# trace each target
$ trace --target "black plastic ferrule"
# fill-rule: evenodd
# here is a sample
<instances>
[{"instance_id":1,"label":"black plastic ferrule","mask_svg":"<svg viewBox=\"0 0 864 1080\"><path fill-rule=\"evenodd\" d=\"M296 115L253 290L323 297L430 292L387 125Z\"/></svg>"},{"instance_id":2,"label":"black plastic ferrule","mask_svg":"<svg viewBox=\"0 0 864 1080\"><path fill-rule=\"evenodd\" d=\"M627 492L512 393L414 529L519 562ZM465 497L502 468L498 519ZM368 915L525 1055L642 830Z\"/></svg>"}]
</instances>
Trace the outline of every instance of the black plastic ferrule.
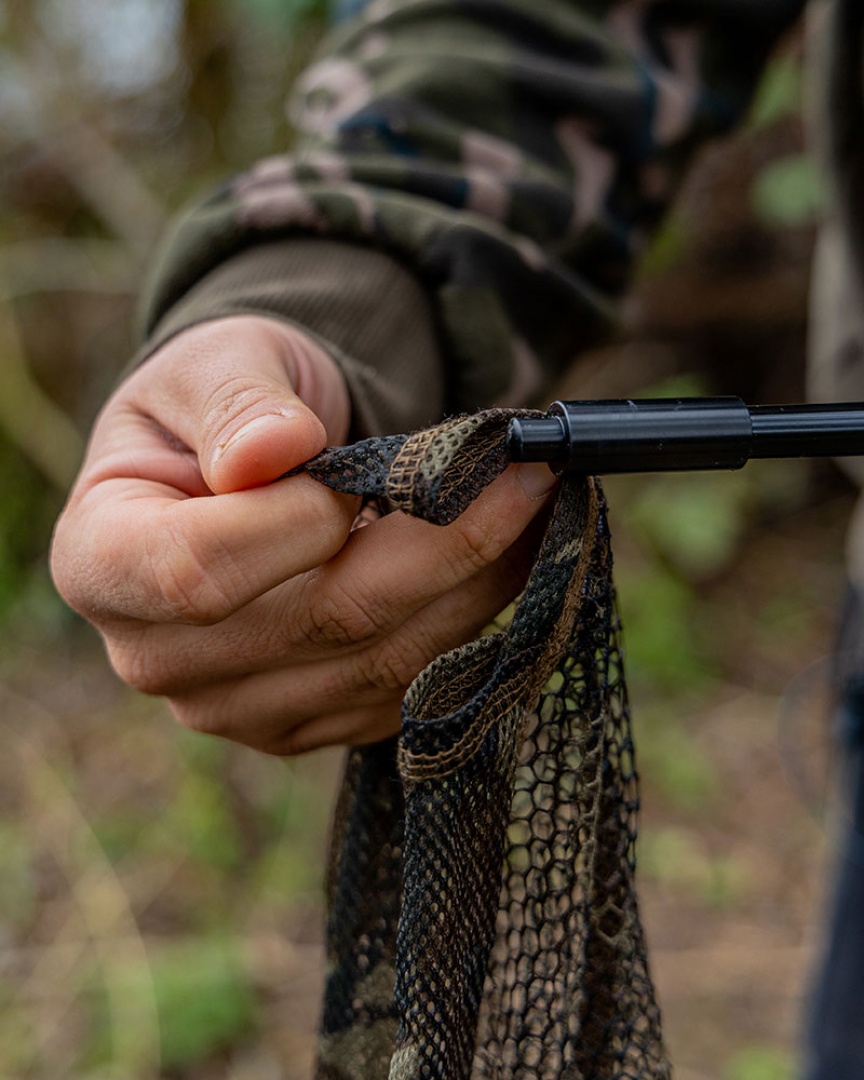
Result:
<instances>
[{"instance_id":1,"label":"black plastic ferrule","mask_svg":"<svg viewBox=\"0 0 864 1080\"><path fill-rule=\"evenodd\" d=\"M515 461L547 461L555 471L575 471L586 474L739 469L752 457L864 456L864 403L767 406L748 408L738 397L721 398L555 401L544 417L512 420L508 436L510 456Z\"/></svg>"}]
</instances>

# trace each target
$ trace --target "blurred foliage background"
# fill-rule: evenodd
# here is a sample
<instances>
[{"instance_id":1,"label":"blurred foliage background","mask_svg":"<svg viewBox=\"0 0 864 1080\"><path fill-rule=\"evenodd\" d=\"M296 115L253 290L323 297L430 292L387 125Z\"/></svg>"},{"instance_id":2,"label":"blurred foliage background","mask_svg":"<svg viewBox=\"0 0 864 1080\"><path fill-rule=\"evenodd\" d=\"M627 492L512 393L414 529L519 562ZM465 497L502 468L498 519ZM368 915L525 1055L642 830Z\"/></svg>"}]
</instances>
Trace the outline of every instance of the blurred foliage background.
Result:
<instances>
[{"instance_id":1,"label":"blurred foliage background","mask_svg":"<svg viewBox=\"0 0 864 1080\"><path fill-rule=\"evenodd\" d=\"M173 210L212 181L287 142L283 105L286 90L321 27L323 4L306 0L230 0L184 3L179 0L41 0L0 5L0 288L2 292L0 399L0 475L3 481L4 511L0 534L0 605L10 605L28 584L29 563L44 545L44 537L81 454L81 434L132 350L135 302L153 245Z\"/></svg>"},{"instance_id":2,"label":"blurred foliage background","mask_svg":"<svg viewBox=\"0 0 864 1080\"><path fill-rule=\"evenodd\" d=\"M134 308L155 242L170 214L209 183L291 142L284 111L285 93L325 25L322 0L0 0L0 736L0 1075L18 1080L294 1080L307 1076L323 965L320 938L323 850L338 754L285 763L178 730L158 703L128 693L108 672L95 636L55 599L44 564L50 529L81 455L88 424L135 347ZM646 803L640 853L643 899L671 1048L680 1080L787 1080L793 1066L826 871L825 807L828 746L823 674L842 586L842 535L854 494L833 465L760 462L735 475L622 478L608 484ZM703 153L672 216L648 252L627 313L627 341L583 358L558 392L578 396L736 392L754 403L803 398L808 269L824 193L803 141L801 40L793 35L774 59L744 130Z\"/></svg>"}]
</instances>

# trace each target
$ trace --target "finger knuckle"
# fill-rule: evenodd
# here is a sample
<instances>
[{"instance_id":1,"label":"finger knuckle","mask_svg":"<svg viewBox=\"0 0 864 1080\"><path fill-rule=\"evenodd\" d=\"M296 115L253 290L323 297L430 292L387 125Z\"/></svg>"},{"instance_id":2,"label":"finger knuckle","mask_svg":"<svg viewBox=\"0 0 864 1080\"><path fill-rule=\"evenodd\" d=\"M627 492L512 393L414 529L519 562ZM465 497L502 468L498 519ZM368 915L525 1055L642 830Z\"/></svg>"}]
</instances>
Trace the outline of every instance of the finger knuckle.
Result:
<instances>
[{"instance_id":1,"label":"finger knuckle","mask_svg":"<svg viewBox=\"0 0 864 1080\"><path fill-rule=\"evenodd\" d=\"M420 644L412 640L397 639L388 640L382 647L378 649L367 663L367 679L374 688L387 694L403 694L413 680L431 659Z\"/></svg>"},{"instance_id":2,"label":"finger knuckle","mask_svg":"<svg viewBox=\"0 0 864 1080\"><path fill-rule=\"evenodd\" d=\"M96 579L96 561L81 542L80 531L76 540L74 528L67 528L65 520L61 518L55 530L49 558L51 576L59 594L71 608L92 621L97 622L101 607L96 602L98 587Z\"/></svg>"},{"instance_id":3,"label":"finger knuckle","mask_svg":"<svg viewBox=\"0 0 864 1080\"><path fill-rule=\"evenodd\" d=\"M236 592L227 569L215 555L213 538L195 540L188 536L172 540L169 534L150 556L152 574L158 590L163 617L168 621L200 626L216 625L232 614L237 605Z\"/></svg>"},{"instance_id":4,"label":"finger knuckle","mask_svg":"<svg viewBox=\"0 0 864 1080\"><path fill-rule=\"evenodd\" d=\"M381 631L380 622L376 619L374 601L368 601L357 591L336 587L330 589L305 611L308 626L306 636L313 645L340 648L364 643L377 637Z\"/></svg>"},{"instance_id":5,"label":"finger knuckle","mask_svg":"<svg viewBox=\"0 0 864 1080\"><path fill-rule=\"evenodd\" d=\"M118 646L108 643L108 653L112 668L123 682L141 693L153 696L165 696L176 688L176 675L167 669L162 659L147 649L133 646Z\"/></svg>"},{"instance_id":6,"label":"finger knuckle","mask_svg":"<svg viewBox=\"0 0 864 1080\"><path fill-rule=\"evenodd\" d=\"M89 576L80 561L53 553L50 564L51 576L57 591L69 607L86 617L94 608L89 587Z\"/></svg>"},{"instance_id":7,"label":"finger knuckle","mask_svg":"<svg viewBox=\"0 0 864 1080\"><path fill-rule=\"evenodd\" d=\"M180 725L188 730L201 734L219 737L230 737L230 726L217 710L199 701L193 696L174 696L167 699L171 711L176 720Z\"/></svg>"},{"instance_id":8,"label":"finger knuckle","mask_svg":"<svg viewBox=\"0 0 864 1080\"><path fill-rule=\"evenodd\" d=\"M311 737L307 725L284 733L279 739L270 746L264 748L266 752L279 756L288 757L300 756L316 748L320 743Z\"/></svg>"},{"instance_id":9,"label":"finger knuckle","mask_svg":"<svg viewBox=\"0 0 864 1080\"><path fill-rule=\"evenodd\" d=\"M458 542L456 555L460 563L466 563L475 570L481 570L496 560L501 554L505 546L495 530L484 520L469 519L457 523L457 534Z\"/></svg>"},{"instance_id":10,"label":"finger knuckle","mask_svg":"<svg viewBox=\"0 0 864 1080\"><path fill-rule=\"evenodd\" d=\"M203 414L210 418L213 429L217 431L253 413L260 412L261 406L267 404L271 390L259 381L255 381L244 375L228 376L213 390L204 403Z\"/></svg>"}]
</instances>

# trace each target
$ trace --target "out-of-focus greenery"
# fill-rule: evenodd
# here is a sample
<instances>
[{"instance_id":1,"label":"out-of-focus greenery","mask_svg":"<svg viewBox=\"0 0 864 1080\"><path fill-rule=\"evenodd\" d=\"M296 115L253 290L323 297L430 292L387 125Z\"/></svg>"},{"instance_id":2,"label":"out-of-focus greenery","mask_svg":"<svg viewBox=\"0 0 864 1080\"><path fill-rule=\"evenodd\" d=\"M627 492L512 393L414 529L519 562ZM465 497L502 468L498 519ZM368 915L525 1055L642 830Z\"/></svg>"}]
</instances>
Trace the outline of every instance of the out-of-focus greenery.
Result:
<instances>
[{"instance_id":1,"label":"out-of-focus greenery","mask_svg":"<svg viewBox=\"0 0 864 1080\"><path fill-rule=\"evenodd\" d=\"M319 0L33 0L25 5L7 0L0 7L0 437L0 616L43 574L46 537L81 455L88 422L134 349L134 307L155 242L178 205L219 178L289 144L284 104L291 81L320 34L326 4Z\"/></svg>"},{"instance_id":2,"label":"out-of-focus greenery","mask_svg":"<svg viewBox=\"0 0 864 1080\"><path fill-rule=\"evenodd\" d=\"M825 209L826 189L824 177L813 155L799 150L770 163L759 172L753 190L753 208L759 220L776 227L793 227L817 222ZM750 112L748 125L751 132L757 133L785 120L798 120L805 108L806 90L804 68L800 56L781 54L768 68Z\"/></svg>"},{"instance_id":3,"label":"out-of-focus greenery","mask_svg":"<svg viewBox=\"0 0 864 1080\"><path fill-rule=\"evenodd\" d=\"M753 1046L741 1051L725 1069L723 1080L791 1080L795 1075L795 1065L789 1055L770 1047Z\"/></svg>"},{"instance_id":4,"label":"out-of-focus greenery","mask_svg":"<svg viewBox=\"0 0 864 1080\"><path fill-rule=\"evenodd\" d=\"M241 1058L260 1028L265 1001L278 995L277 956L288 950L288 969L296 968L295 928L320 908L332 765L297 770L180 731L148 703L105 686L106 670L85 690L92 646L66 644L75 624L48 586L45 558L52 522L78 465L90 420L134 350L134 310L156 240L179 205L220 178L291 142L283 105L290 85L321 33L325 3L313 0L0 0L0 610L3 764L0 783L0 1075L18 1080L64 1076L79 1080L155 1080L155 1076L212 1076L219 1063ZM281 1022L285 1057L305 1072L315 1008L302 988L304 1040ZM254 1077L273 1066L270 1043L255 1056Z\"/></svg>"},{"instance_id":5,"label":"out-of-focus greenery","mask_svg":"<svg viewBox=\"0 0 864 1080\"><path fill-rule=\"evenodd\" d=\"M319 938L325 841L334 762L285 763L178 730L152 703L91 684L70 694L71 675L85 683L93 662L83 653L66 670L66 703L53 709L0 686L0 733L5 747L0 767L0 1074L20 1080L66 1075L77 1080L154 1080L155 1076L267 1078L277 1052L287 1055L280 1074L298 1080L307 1074L323 957L307 940ZM63 681L64 664L54 661L52 677ZM277 1002L282 1015L270 1017Z\"/></svg>"},{"instance_id":6,"label":"out-of-focus greenery","mask_svg":"<svg viewBox=\"0 0 864 1080\"><path fill-rule=\"evenodd\" d=\"M824 209L825 195L824 182L821 172L811 156L802 154L791 156L771 164L760 173L754 188L754 209L763 221L778 226L793 226L818 220Z\"/></svg>"},{"instance_id":7,"label":"out-of-focus greenery","mask_svg":"<svg viewBox=\"0 0 864 1080\"><path fill-rule=\"evenodd\" d=\"M757 217L767 224L779 227L811 224L819 219L824 211L826 194L824 178L813 156L803 151L783 157L769 164L758 173L753 191L753 206ZM781 55L769 66L750 113L749 128L756 133L790 117L797 118L804 109L805 83L802 60L791 55Z\"/></svg>"},{"instance_id":8,"label":"out-of-focus greenery","mask_svg":"<svg viewBox=\"0 0 864 1080\"><path fill-rule=\"evenodd\" d=\"M54 598L44 571L49 529L79 459L88 423L134 349L134 307L155 241L174 208L213 181L291 143L283 107L289 85L322 30L324 2L315 0L0 0L0 721L0 1075L22 1080L268 1080L306 1077L323 960L318 950L326 824L335 766L325 758L286 764L177 729L158 706L116 687L87 637ZM756 782L774 783L767 803L783 805L776 778L745 771L765 748L765 725L703 726L695 718L737 696L762 703L820 641L837 592L837 544L848 499L835 477L796 464L765 463L735 475L620 478L608 484L626 651L649 821L639 845L640 872L650 896L684 906L712 941L717 918L779 921L774 907L800 890L797 860L815 831L807 811L783 817L782 838L740 845L740 830L761 822ZM712 158L734 161L727 175L707 167L650 248L640 283L643 321L635 330L633 381L656 395L738 392L737 376L795 397L800 371L803 294L819 186L800 148L801 61L794 46L772 64L742 140ZM777 1080L786 1074L787 1050L739 1036L730 1020L712 1057L675 999L674 984L663 990L683 1066L713 1061L724 1080ZM674 297L665 310L654 287Z\"/></svg>"}]
</instances>

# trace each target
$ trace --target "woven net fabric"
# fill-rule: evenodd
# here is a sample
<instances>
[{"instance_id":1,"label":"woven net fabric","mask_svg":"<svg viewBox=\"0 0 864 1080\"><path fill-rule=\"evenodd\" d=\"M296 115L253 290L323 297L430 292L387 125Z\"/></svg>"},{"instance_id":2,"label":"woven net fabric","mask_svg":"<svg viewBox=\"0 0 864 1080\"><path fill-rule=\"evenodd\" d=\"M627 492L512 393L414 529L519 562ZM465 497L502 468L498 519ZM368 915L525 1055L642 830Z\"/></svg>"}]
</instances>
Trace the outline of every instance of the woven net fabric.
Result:
<instances>
[{"instance_id":1,"label":"woven net fabric","mask_svg":"<svg viewBox=\"0 0 864 1080\"><path fill-rule=\"evenodd\" d=\"M597 480L569 477L563 480L530 579L506 626L432 662L405 695L400 739L351 750L336 814L328 884L328 967L316 1080L651 1080L670 1077L638 910L634 879L638 791L611 572L612 560L603 498ZM446 525L508 464L505 440L510 411L491 410L412 435L376 439L326 452L307 465L309 473L333 487L386 500L391 507Z\"/></svg>"}]
</instances>

